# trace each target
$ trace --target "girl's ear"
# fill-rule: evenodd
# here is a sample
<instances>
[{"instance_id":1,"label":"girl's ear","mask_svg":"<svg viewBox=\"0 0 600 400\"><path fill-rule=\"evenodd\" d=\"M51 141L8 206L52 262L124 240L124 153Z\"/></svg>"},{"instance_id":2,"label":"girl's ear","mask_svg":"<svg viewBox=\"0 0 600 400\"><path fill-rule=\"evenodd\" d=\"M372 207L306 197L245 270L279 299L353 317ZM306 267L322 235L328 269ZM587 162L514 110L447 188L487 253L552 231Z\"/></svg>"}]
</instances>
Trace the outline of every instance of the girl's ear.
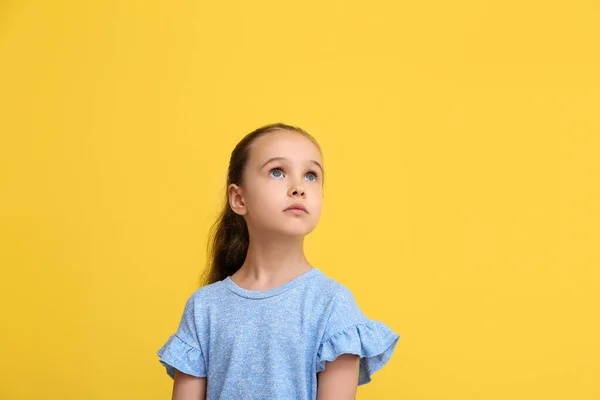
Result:
<instances>
[{"instance_id":1,"label":"girl's ear","mask_svg":"<svg viewBox=\"0 0 600 400\"><path fill-rule=\"evenodd\" d=\"M242 189L238 185L234 184L230 184L228 188L229 205L234 212L239 215L244 215L247 213L247 209L245 203L242 193Z\"/></svg>"}]
</instances>

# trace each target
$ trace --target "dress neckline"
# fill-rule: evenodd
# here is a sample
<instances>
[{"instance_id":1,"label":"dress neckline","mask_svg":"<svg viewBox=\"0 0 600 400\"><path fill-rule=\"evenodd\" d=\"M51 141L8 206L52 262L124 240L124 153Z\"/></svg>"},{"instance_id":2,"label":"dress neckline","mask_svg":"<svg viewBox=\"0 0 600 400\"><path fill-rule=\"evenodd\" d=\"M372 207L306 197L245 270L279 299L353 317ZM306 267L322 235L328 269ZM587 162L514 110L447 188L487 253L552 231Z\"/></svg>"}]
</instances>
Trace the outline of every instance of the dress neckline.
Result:
<instances>
[{"instance_id":1,"label":"dress neckline","mask_svg":"<svg viewBox=\"0 0 600 400\"><path fill-rule=\"evenodd\" d=\"M282 293L306 281L321 271L317 268L312 266L312 268L293 279L279 286L265 290L251 290L240 287L232 280L230 276L227 276L223 281L226 287L231 291L243 297L254 299L261 299L271 297Z\"/></svg>"}]
</instances>

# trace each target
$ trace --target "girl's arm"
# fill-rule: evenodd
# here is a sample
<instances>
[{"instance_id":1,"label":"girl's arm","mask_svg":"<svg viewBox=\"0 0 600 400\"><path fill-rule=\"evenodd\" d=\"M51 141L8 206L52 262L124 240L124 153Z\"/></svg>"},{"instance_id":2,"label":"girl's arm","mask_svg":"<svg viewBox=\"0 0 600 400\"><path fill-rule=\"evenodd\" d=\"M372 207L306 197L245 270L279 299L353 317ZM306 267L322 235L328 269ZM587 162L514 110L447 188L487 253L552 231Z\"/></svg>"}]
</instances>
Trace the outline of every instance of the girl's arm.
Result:
<instances>
[{"instance_id":1,"label":"girl's arm","mask_svg":"<svg viewBox=\"0 0 600 400\"><path fill-rule=\"evenodd\" d=\"M341 354L335 360L326 362L325 369L317 374L317 400L351 400L355 399L358 385L359 367L359 356L354 354Z\"/></svg>"},{"instance_id":2,"label":"girl's arm","mask_svg":"<svg viewBox=\"0 0 600 400\"><path fill-rule=\"evenodd\" d=\"M173 387L172 400L206 400L206 391L207 377L197 377L183 373L178 370L176 370L174 378L174 383Z\"/></svg>"}]
</instances>

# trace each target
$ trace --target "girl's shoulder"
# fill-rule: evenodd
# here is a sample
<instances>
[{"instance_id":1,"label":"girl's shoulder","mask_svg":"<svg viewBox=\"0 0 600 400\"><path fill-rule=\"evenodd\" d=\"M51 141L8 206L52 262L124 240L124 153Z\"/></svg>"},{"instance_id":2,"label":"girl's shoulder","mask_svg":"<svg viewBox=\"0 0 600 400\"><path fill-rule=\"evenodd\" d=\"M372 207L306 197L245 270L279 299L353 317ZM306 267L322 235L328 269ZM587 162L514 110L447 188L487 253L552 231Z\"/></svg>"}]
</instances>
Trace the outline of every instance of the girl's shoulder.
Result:
<instances>
[{"instance_id":1,"label":"girl's shoulder","mask_svg":"<svg viewBox=\"0 0 600 400\"><path fill-rule=\"evenodd\" d=\"M321 277L321 281L328 286L329 289L335 291L346 291L350 289L344 284L340 281L333 277L321 271L318 272L320 272L319 276Z\"/></svg>"},{"instance_id":2,"label":"girl's shoulder","mask_svg":"<svg viewBox=\"0 0 600 400\"><path fill-rule=\"evenodd\" d=\"M337 299L341 299L344 301L350 299L354 299L353 293L348 286L334 278L320 271L319 270L318 278L316 281L320 291L323 293L324 297L328 298L330 302L334 302Z\"/></svg>"},{"instance_id":3,"label":"girl's shoulder","mask_svg":"<svg viewBox=\"0 0 600 400\"><path fill-rule=\"evenodd\" d=\"M224 281L218 281L201 287L200 287L193 291L189 297L188 301L192 301L199 302L205 304L212 301L217 301L222 295L224 287Z\"/></svg>"}]
</instances>

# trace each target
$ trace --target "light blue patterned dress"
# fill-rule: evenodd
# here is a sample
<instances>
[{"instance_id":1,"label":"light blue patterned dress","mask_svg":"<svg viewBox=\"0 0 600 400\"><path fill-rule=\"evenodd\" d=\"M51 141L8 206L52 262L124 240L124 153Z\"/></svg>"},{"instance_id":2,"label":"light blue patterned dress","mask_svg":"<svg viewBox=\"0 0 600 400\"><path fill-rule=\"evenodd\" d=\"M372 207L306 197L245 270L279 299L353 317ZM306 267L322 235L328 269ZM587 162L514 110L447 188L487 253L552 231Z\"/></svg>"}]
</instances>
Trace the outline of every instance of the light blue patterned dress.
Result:
<instances>
[{"instance_id":1,"label":"light blue patterned dress","mask_svg":"<svg viewBox=\"0 0 600 400\"><path fill-rule=\"evenodd\" d=\"M302 399L315 400L317 393L317 372L324 370L326 361L331 361L346 353L360 355L360 367L357 385L369 384L372 375L386 364L392 355L400 336L382 322L370 319L362 313L350 289L324 274L319 268L314 268L278 287L260 291L241 288L228 277L223 280L203 287L195 291L187 301L177 330L158 351L159 360L170 377L174 378L175 369L197 377L207 377L207 400L227 399L244 400Z\"/></svg>"}]
</instances>

